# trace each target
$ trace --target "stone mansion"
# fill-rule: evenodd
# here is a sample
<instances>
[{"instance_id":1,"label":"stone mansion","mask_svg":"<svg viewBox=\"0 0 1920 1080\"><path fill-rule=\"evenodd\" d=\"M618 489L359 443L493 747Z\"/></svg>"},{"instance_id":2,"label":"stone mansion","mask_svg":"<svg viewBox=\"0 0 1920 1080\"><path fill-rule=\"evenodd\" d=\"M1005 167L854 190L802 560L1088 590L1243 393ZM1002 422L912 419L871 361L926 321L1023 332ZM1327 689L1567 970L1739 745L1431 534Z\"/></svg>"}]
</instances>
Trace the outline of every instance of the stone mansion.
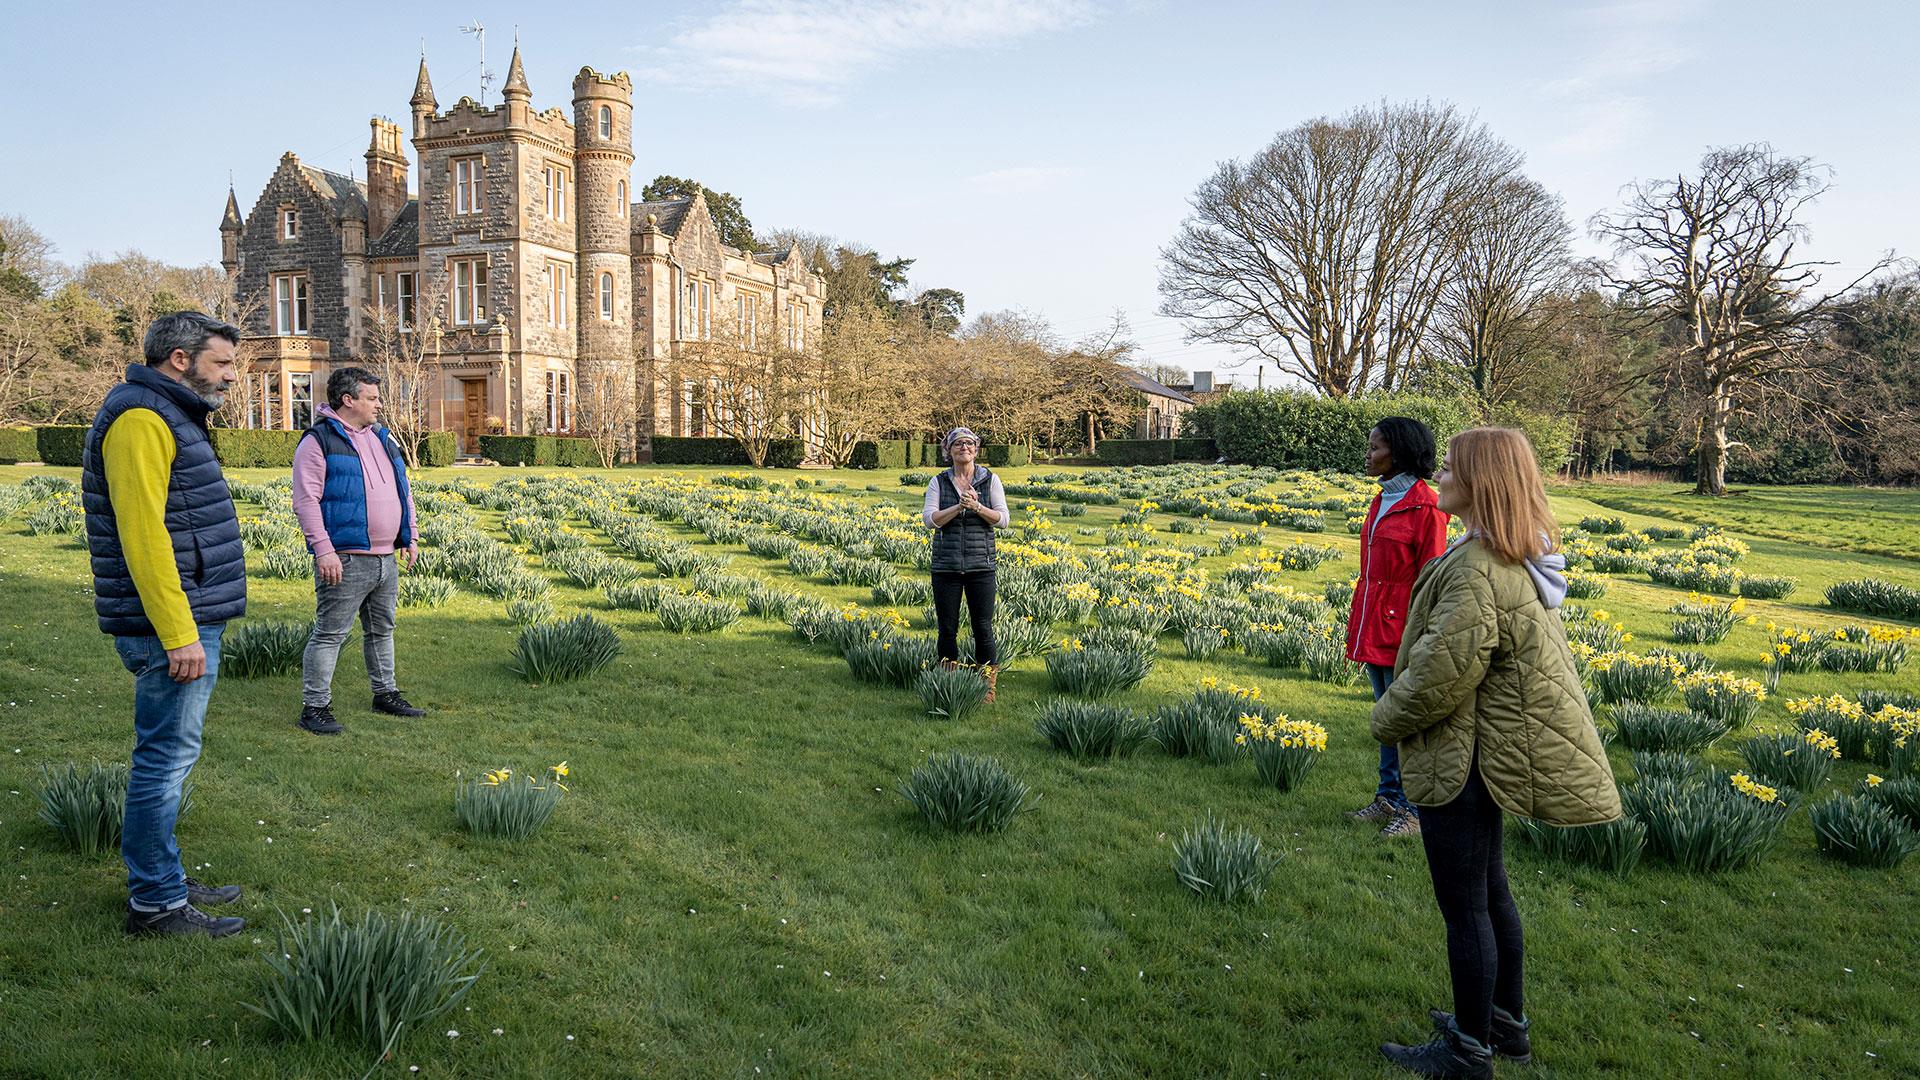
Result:
<instances>
[{"instance_id":1,"label":"stone mansion","mask_svg":"<svg viewBox=\"0 0 1920 1080\"><path fill-rule=\"evenodd\" d=\"M399 125L374 117L364 182L305 164L288 152L245 217L231 189L220 229L223 265L252 312L247 324L252 427L304 428L332 365L370 362L382 341L424 332L428 425L458 433L463 453L477 453L480 433L569 433L587 372L617 370L632 396L637 437L711 434L710 380L688 347L736 325L745 338L799 351L819 341L826 284L793 251L753 252L725 246L700 196L644 203L632 200L633 97L630 77L583 68L573 82L572 114L553 108L537 113L516 46L498 106L486 109L467 97L441 113L423 56L411 101L413 151L420 170L413 191Z\"/></svg>"}]
</instances>

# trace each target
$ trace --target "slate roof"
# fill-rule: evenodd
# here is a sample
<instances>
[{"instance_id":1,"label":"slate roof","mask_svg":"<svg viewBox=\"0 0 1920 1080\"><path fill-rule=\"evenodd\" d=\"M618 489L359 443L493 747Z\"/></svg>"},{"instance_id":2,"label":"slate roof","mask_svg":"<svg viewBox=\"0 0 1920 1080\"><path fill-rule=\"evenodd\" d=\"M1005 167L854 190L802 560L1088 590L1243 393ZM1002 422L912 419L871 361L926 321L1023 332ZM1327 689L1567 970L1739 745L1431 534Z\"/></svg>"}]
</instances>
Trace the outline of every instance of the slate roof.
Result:
<instances>
[{"instance_id":1,"label":"slate roof","mask_svg":"<svg viewBox=\"0 0 1920 1080\"><path fill-rule=\"evenodd\" d=\"M778 250L753 253L752 257L754 261L767 265L778 265L787 261L793 253L795 245L790 244L786 248Z\"/></svg>"},{"instance_id":2,"label":"slate roof","mask_svg":"<svg viewBox=\"0 0 1920 1080\"><path fill-rule=\"evenodd\" d=\"M682 197L676 199L640 202L633 204L631 220L636 223L636 227L644 227L647 215L652 214L657 218L658 227L669 236L676 236L683 224L692 201L691 197Z\"/></svg>"},{"instance_id":3,"label":"slate roof","mask_svg":"<svg viewBox=\"0 0 1920 1080\"><path fill-rule=\"evenodd\" d=\"M1195 404L1194 399L1185 394L1167 387L1139 372L1131 369L1126 369L1122 372L1126 380L1132 387L1141 392L1189 404Z\"/></svg>"},{"instance_id":4,"label":"slate roof","mask_svg":"<svg viewBox=\"0 0 1920 1080\"><path fill-rule=\"evenodd\" d=\"M411 257L417 255L418 241L418 200L409 200L382 236L369 245L367 253L369 258Z\"/></svg>"},{"instance_id":5,"label":"slate roof","mask_svg":"<svg viewBox=\"0 0 1920 1080\"><path fill-rule=\"evenodd\" d=\"M299 169L307 180L329 203L336 219L356 217L364 221L367 215L365 188L350 177L302 164Z\"/></svg>"}]
</instances>

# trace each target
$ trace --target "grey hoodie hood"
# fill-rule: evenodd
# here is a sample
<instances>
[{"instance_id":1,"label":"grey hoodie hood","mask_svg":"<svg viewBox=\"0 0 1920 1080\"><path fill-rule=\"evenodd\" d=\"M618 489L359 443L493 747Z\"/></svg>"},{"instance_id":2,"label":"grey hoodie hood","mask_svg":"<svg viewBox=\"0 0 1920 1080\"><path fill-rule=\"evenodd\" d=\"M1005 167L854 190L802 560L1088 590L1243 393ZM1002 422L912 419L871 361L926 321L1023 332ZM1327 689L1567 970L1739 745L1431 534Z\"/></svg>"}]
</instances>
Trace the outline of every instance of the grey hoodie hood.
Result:
<instances>
[{"instance_id":1,"label":"grey hoodie hood","mask_svg":"<svg viewBox=\"0 0 1920 1080\"><path fill-rule=\"evenodd\" d=\"M1526 560L1523 565L1535 587L1543 606L1549 610L1558 609L1567 597L1566 562L1565 556L1556 550ZM1477 535L1477 531L1458 535L1449 545L1449 551Z\"/></svg>"}]
</instances>

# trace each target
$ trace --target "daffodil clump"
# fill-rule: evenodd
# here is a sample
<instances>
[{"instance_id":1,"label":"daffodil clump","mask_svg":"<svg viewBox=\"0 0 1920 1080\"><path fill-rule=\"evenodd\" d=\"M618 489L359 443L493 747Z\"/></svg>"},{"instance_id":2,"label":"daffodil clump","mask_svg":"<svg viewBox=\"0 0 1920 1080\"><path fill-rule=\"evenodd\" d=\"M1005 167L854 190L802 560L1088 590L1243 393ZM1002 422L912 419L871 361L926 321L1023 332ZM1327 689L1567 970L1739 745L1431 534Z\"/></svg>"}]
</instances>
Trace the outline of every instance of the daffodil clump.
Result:
<instances>
[{"instance_id":1,"label":"daffodil clump","mask_svg":"<svg viewBox=\"0 0 1920 1080\"><path fill-rule=\"evenodd\" d=\"M887 685L904 689L912 686L922 670L932 666L938 660L935 642L928 638L895 633L883 634L875 631L869 640L858 642L849 647L843 655L853 676L857 681Z\"/></svg>"},{"instance_id":2,"label":"daffodil clump","mask_svg":"<svg viewBox=\"0 0 1920 1080\"><path fill-rule=\"evenodd\" d=\"M1570 645L1586 645L1591 653L1621 652L1634 636L1625 630L1623 623L1614 620L1608 611L1568 603L1560 608L1560 616Z\"/></svg>"},{"instance_id":3,"label":"daffodil clump","mask_svg":"<svg viewBox=\"0 0 1920 1080\"><path fill-rule=\"evenodd\" d=\"M1729 730L1739 730L1750 722L1767 696L1767 691L1759 682L1735 676L1727 672L1703 672L1695 671L1682 676L1677 685L1689 709L1724 723Z\"/></svg>"},{"instance_id":4,"label":"daffodil clump","mask_svg":"<svg viewBox=\"0 0 1920 1080\"><path fill-rule=\"evenodd\" d=\"M1826 590L1826 598L1829 605L1842 610L1877 616L1913 619L1920 619L1920 589L1877 579L1858 579L1835 583Z\"/></svg>"},{"instance_id":5,"label":"daffodil clump","mask_svg":"<svg viewBox=\"0 0 1920 1080\"><path fill-rule=\"evenodd\" d=\"M1327 749L1327 731L1322 725L1309 721L1295 721L1283 714L1242 713L1236 720L1240 730L1234 739L1252 758L1261 781L1283 792L1290 791L1301 783Z\"/></svg>"},{"instance_id":6,"label":"daffodil clump","mask_svg":"<svg viewBox=\"0 0 1920 1080\"><path fill-rule=\"evenodd\" d=\"M1757 782L1746 773L1724 774L1715 769L1679 776L1647 775L1621 793L1626 812L1646 826L1648 850L1683 868L1702 873L1738 869L1758 861L1777 844L1792 803L1779 789Z\"/></svg>"},{"instance_id":7,"label":"daffodil clump","mask_svg":"<svg viewBox=\"0 0 1920 1080\"><path fill-rule=\"evenodd\" d=\"M1897 777L1909 777L1920 771L1920 709L1903 708L1893 705L1884 705L1868 719L1874 731L1872 749L1874 760L1887 767Z\"/></svg>"},{"instance_id":8,"label":"daffodil clump","mask_svg":"<svg viewBox=\"0 0 1920 1080\"><path fill-rule=\"evenodd\" d=\"M1865 760L1869 757L1875 731L1866 711L1857 701L1837 694L1822 698L1788 699L1784 707L1798 727L1803 730L1818 730L1833 739L1842 757L1854 760Z\"/></svg>"},{"instance_id":9,"label":"daffodil clump","mask_svg":"<svg viewBox=\"0 0 1920 1080\"><path fill-rule=\"evenodd\" d=\"M1730 594L1736 591L1742 575L1739 570L1718 559L1704 558L1697 551L1689 550L1676 553L1664 552L1655 558L1647 573L1656 583L1699 591Z\"/></svg>"},{"instance_id":10,"label":"daffodil clump","mask_svg":"<svg viewBox=\"0 0 1920 1080\"><path fill-rule=\"evenodd\" d=\"M1639 862L1645 847L1647 833L1645 825L1633 817L1624 816L1611 822L1590 826L1560 827L1523 817L1516 817L1522 838L1550 858L1592 866L1622 877L1627 876Z\"/></svg>"},{"instance_id":11,"label":"daffodil clump","mask_svg":"<svg viewBox=\"0 0 1920 1080\"><path fill-rule=\"evenodd\" d=\"M1690 595L1688 601L1670 607L1668 612L1682 617L1670 627L1675 641L1687 644L1715 644L1724 640L1741 618L1746 607L1746 600L1740 597L1724 603L1695 593Z\"/></svg>"},{"instance_id":12,"label":"daffodil clump","mask_svg":"<svg viewBox=\"0 0 1920 1080\"><path fill-rule=\"evenodd\" d=\"M1107 760L1128 755L1151 738L1149 728L1126 707L1056 697L1049 699L1040 706L1035 721L1036 732L1052 747L1080 760Z\"/></svg>"},{"instance_id":13,"label":"daffodil clump","mask_svg":"<svg viewBox=\"0 0 1920 1080\"><path fill-rule=\"evenodd\" d=\"M1668 751L1694 753L1704 749L1726 733L1728 729L1717 720L1682 709L1665 708L1629 699L1613 705L1609 711L1612 728L1606 733L1629 750L1640 752Z\"/></svg>"},{"instance_id":14,"label":"daffodil clump","mask_svg":"<svg viewBox=\"0 0 1920 1080\"><path fill-rule=\"evenodd\" d=\"M1078 636L1063 639L1058 647L1046 655L1046 665L1051 685L1058 692L1098 698L1139 684L1151 671L1157 658L1157 643L1147 635L1118 626L1102 626Z\"/></svg>"},{"instance_id":15,"label":"daffodil clump","mask_svg":"<svg viewBox=\"0 0 1920 1080\"><path fill-rule=\"evenodd\" d=\"M1624 651L1609 651L1588 656L1585 663L1587 676L1600 701L1610 704L1626 701L1649 703L1658 701L1668 696L1685 673L1681 663L1669 656L1640 655Z\"/></svg>"},{"instance_id":16,"label":"daffodil clump","mask_svg":"<svg viewBox=\"0 0 1920 1080\"><path fill-rule=\"evenodd\" d=\"M1033 809L1037 799L1032 799L1030 786L1010 774L996 759L956 753L933 754L896 789L915 808L930 827L957 832L998 832L1003 830L1023 811Z\"/></svg>"},{"instance_id":17,"label":"daffodil clump","mask_svg":"<svg viewBox=\"0 0 1920 1080\"><path fill-rule=\"evenodd\" d=\"M1832 736L1816 728L1788 734L1762 735L1746 741L1740 748L1741 756L1751 771L1766 782L1810 793L1825 784L1830 776L1833 762L1841 757L1838 741Z\"/></svg>"},{"instance_id":18,"label":"daffodil clump","mask_svg":"<svg viewBox=\"0 0 1920 1080\"><path fill-rule=\"evenodd\" d=\"M1598 599L1605 596L1611 579L1607 574L1587 570L1569 569L1565 574L1569 598L1580 600Z\"/></svg>"},{"instance_id":19,"label":"daffodil clump","mask_svg":"<svg viewBox=\"0 0 1920 1080\"><path fill-rule=\"evenodd\" d=\"M1238 720L1243 715L1266 716L1260 688L1229 683L1223 687L1215 676L1202 679L1196 692L1181 701L1161 707L1148 717L1152 738L1170 757L1199 756L1214 764L1226 764L1236 760L1240 752L1236 737L1243 733Z\"/></svg>"},{"instance_id":20,"label":"daffodil clump","mask_svg":"<svg viewBox=\"0 0 1920 1080\"><path fill-rule=\"evenodd\" d=\"M1872 627L1853 625L1831 631L1831 639L1819 659L1820 666L1829 671L1855 673L1877 672L1896 673L1907 659L1909 642L1916 637L1915 630L1878 626Z\"/></svg>"},{"instance_id":21,"label":"daffodil clump","mask_svg":"<svg viewBox=\"0 0 1920 1080\"><path fill-rule=\"evenodd\" d=\"M1261 839L1243 826L1230 828L1210 814L1184 832L1174 846L1173 868L1178 882L1201 898L1223 903L1257 902L1281 856L1279 852L1266 847Z\"/></svg>"},{"instance_id":22,"label":"daffodil clump","mask_svg":"<svg viewBox=\"0 0 1920 1080\"><path fill-rule=\"evenodd\" d=\"M1819 850L1832 857L1853 865L1889 869L1897 866L1920 847L1920 836L1890 805L1866 795L1839 795L1812 808L1809 815Z\"/></svg>"},{"instance_id":23,"label":"daffodil clump","mask_svg":"<svg viewBox=\"0 0 1920 1080\"><path fill-rule=\"evenodd\" d=\"M474 778L456 777L455 813L462 826L477 835L518 841L532 835L546 824L568 790L563 780L571 775L570 765L564 761L539 773L517 773L509 767L489 770Z\"/></svg>"}]
</instances>

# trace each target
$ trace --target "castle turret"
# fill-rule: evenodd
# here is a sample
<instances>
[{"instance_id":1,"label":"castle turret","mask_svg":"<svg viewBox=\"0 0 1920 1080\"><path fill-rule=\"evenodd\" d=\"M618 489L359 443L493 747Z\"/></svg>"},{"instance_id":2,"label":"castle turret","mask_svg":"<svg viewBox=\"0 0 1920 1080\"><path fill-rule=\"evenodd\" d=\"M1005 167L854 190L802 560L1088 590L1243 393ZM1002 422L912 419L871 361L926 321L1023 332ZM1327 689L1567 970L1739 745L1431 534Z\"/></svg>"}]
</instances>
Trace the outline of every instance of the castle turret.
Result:
<instances>
[{"instance_id":1,"label":"castle turret","mask_svg":"<svg viewBox=\"0 0 1920 1080\"><path fill-rule=\"evenodd\" d=\"M420 138L425 132L425 122L437 109L437 103L428 73L427 62L423 52L421 59L415 87L410 101L414 123L414 138Z\"/></svg>"},{"instance_id":2,"label":"castle turret","mask_svg":"<svg viewBox=\"0 0 1920 1080\"><path fill-rule=\"evenodd\" d=\"M225 272L229 275L236 273L239 263L239 242L244 229L244 223L240 214L235 193L231 185L221 225L222 265Z\"/></svg>"},{"instance_id":3,"label":"castle turret","mask_svg":"<svg viewBox=\"0 0 1920 1080\"><path fill-rule=\"evenodd\" d=\"M517 43L513 51L507 76L502 91L502 95L510 127L526 127L531 107L531 91L525 75Z\"/></svg>"},{"instance_id":4,"label":"castle turret","mask_svg":"<svg viewBox=\"0 0 1920 1080\"><path fill-rule=\"evenodd\" d=\"M578 367L582 405L623 417L631 415L633 341L630 174L633 162L632 83L625 71L606 76L583 66L573 82L577 254L580 280L577 291ZM582 416L583 424L598 425L591 414ZM617 400L601 402L604 395L617 395Z\"/></svg>"},{"instance_id":5,"label":"castle turret","mask_svg":"<svg viewBox=\"0 0 1920 1080\"><path fill-rule=\"evenodd\" d=\"M384 235L388 227L400 214L407 202L408 162L401 148L401 130L397 123L376 116L370 120L371 138L365 157L367 165L367 237L371 241Z\"/></svg>"}]
</instances>

